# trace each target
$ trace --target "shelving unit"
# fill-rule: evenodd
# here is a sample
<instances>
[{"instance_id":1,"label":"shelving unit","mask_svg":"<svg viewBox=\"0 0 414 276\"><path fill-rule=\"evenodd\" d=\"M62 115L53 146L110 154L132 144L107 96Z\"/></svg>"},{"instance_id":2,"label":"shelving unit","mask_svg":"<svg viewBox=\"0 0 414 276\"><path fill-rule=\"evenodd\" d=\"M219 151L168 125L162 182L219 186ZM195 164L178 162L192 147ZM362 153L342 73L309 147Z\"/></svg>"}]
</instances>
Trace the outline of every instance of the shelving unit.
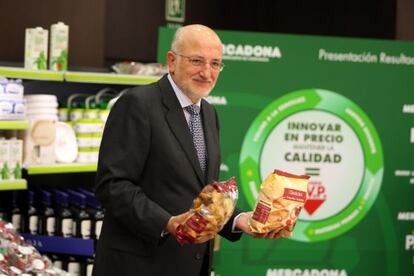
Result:
<instances>
[{"instance_id":1,"label":"shelving unit","mask_svg":"<svg viewBox=\"0 0 414 276\"><path fill-rule=\"evenodd\" d=\"M160 77L153 77L117 74L113 73L81 72L71 71L61 72L57 72L46 70L27 70L23 68L0 66L0 75L9 78L16 78L30 81L23 81L25 88L33 88L27 92L48 91L49 86L54 94L59 97L66 98L72 93L77 93L78 89L87 93L95 88L100 90L104 86L116 87L114 89L124 89L125 87L152 83L157 81ZM97 171L97 164L88 164L73 163L67 164L31 165L23 168L24 172L23 175L28 181L24 179L15 181L8 181L0 182L0 190L19 190L31 188L36 186L43 187L44 184L52 184L57 183L59 187L65 187L82 183L88 183L93 173ZM26 233L21 235L42 253L52 253L78 256L93 257L95 248L95 240L91 239L86 240L78 238L66 238L55 236L31 235ZM0 130L23 130L29 127L28 121L0 121ZM34 87L41 87L41 89L33 89ZM68 93L65 91L72 91Z\"/></svg>"},{"instance_id":2,"label":"shelving unit","mask_svg":"<svg viewBox=\"0 0 414 276\"><path fill-rule=\"evenodd\" d=\"M64 73L62 72L57 72L46 70L29 70L22 68L11 67L7 67L1 66L0 69L0 76L2 76L10 78L17 78L35 80L59 81L63 81L64 79Z\"/></svg>"},{"instance_id":3,"label":"shelving unit","mask_svg":"<svg viewBox=\"0 0 414 276\"><path fill-rule=\"evenodd\" d=\"M46 174L67 173L91 172L96 172L97 168L97 164L87 164L72 163L68 164L63 164L41 165L31 165L26 168L28 174L31 175Z\"/></svg>"},{"instance_id":4,"label":"shelving unit","mask_svg":"<svg viewBox=\"0 0 414 276\"><path fill-rule=\"evenodd\" d=\"M17 78L33 80L54 81L60 81L85 83L108 84L131 85L139 85L148 84L157 81L160 77L139 76L122 74L108 73L77 72L74 71L58 72L46 70L29 70L22 68L0 66L0 76L11 78Z\"/></svg>"},{"instance_id":5,"label":"shelving unit","mask_svg":"<svg viewBox=\"0 0 414 276\"><path fill-rule=\"evenodd\" d=\"M14 180L0 180L0 191L13 190L22 190L27 189L27 180L23 179L18 179ZM23 130L28 128L28 122L23 120L21 121L0 121L0 130Z\"/></svg>"},{"instance_id":6,"label":"shelving unit","mask_svg":"<svg viewBox=\"0 0 414 276\"><path fill-rule=\"evenodd\" d=\"M28 128L28 121L0 121L0 130L23 130Z\"/></svg>"},{"instance_id":7,"label":"shelving unit","mask_svg":"<svg viewBox=\"0 0 414 276\"><path fill-rule=\"evenodd\" d=\"M17 180L5 180L0 181L0 191L11 190L22 190L27 189L27 181L24 179L19 179Z\"/></svg>"},{"instance_id":8,"label":"shelving unit","mask_svg":"<svg viewBox=\"0 0 414 276\"><path fill-rule=\"evenodd\" d=\"M68 82L96 83L103 84L110 84L133 85L139 85L148 84L157 81L160 77L154 77L138 76L122 74L104 73L96 73L74 72L69 71L65 73L65 80Z\"/></svg>"},{"instance_id":9,"label":"shelving unit","mask_svg":"<svg viewBox=\"0 0 414 276\"><path fill-rule=\"evenodd\" d=\"M22 234L26 241L31 244L37 249L41 252L46 253L53 253L73 255L83 256L87 256L89 257L94 255L94 239L67 238L51 236L36 235L26 234Z\"/></svg>"}]
</instances>

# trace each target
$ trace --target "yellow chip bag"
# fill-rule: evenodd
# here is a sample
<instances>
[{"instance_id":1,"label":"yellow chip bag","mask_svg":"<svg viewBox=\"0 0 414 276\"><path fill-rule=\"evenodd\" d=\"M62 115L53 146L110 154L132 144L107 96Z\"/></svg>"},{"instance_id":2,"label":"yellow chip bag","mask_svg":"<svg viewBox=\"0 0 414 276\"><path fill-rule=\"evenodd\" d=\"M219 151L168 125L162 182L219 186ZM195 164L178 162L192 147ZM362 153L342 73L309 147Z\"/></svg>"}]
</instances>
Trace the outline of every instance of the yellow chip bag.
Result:
<instances>
[{"instance_id":1,"label":"yellow chip bag","mask_svg":"<svg viewBox=\"0 0 414 276\"><path fill-rule=\"evenodd\" d=\"M309 176L303 175L296 175L278 170L276 170L268 176L262 184L260 192L257 200L255 209L253 214L249 221L249 225L252 232L261 234L273 231L279 231L283 237L290 237L299 215L299 214L307 199L307 196Z\"/></svg>"}]
</instances>

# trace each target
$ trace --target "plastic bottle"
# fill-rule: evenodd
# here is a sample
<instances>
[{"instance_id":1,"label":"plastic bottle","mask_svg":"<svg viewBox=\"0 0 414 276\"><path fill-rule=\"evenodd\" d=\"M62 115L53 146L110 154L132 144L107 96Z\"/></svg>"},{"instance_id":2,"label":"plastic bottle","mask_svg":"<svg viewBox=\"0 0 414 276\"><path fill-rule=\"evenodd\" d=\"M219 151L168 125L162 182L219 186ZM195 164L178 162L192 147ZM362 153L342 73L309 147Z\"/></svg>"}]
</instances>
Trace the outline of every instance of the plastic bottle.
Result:
<instances>
[{"instance_id":1,"label":"plastic bottle","mask_svg":"<svg viewBox=\"0 0 414 276\"><path fill-rule=\"evenodd\" d=\"M91 218L90 214L86 210L86 197L84 194L77 192L73 190L67 190L70 196L73 210L71 211L76 215L74 216L73 233L72 231L74 237L78 237L84 239L91 239Z\"/></svg>"},{"instance_id":2,"label":"plastic bottle","mask_svg":"<svg viewBox=\"0 0 414 276\"><path fill-rule=\"evenodd\" d=\"M40 216L38 210L35 206L35 195L34 191L28 190L27 193L27 209L25 221L25 225L26 227L25 232L35 235L39 234L39 226Z\"/></svg>"},{"instance_id":3,"label":"plastic bottle","mask_svg":"<svg viewBox=\"0 0 414 276\"><path fill-rule=\"evenodd\" d=\"M77 190L86 195L87 199L87 210L90 214L92 219L92 238L98 240L100 235L101 230L105 211L102 207L101 203L96 198L94 193L85 189L79 188Z\"/></svg>"},{"instance_id":4,"label":"plastic bottle","mask_svg":"<svg viewBox=\"0 0 414 276\"><path fill-rule=\"evenodd\" d=\"M23 217L21 208L19 207L18 196L19 196L18 191L12 191L12 198L10 215L11 221L16 231L20 232L23 228Z\"/></svg>"},{"instance_id":5,"label":"plastic bottle","mask_svg":"<svg viewBox=\"0 0 414 276\"><path fill-rule=\"evenodd\" d=\"M6 199L6 193L0 193L0 220L8 221L7 209L6 206L7 206Z\"/></svg>"},{"instance_id":6,"label":"plastic bottle","mask_svg":"<svg viewBox=\"0 0 414 276\"><path fill-rule=\"evenodd\" d=\"M85 275L88 276L92 276L92 275L94 260L93 258L87 258L86 261Z\"/></svg>"},{"instance_id":7,"label":"plastic bottle","mask_svg":"<svg viewBox=\"0 0 414 276\"><path fill-rule=\"evenodd\" d=\"M53 267L61 269L63 269L63 261L58 255L54 254L50 254L49 257L53 265Z\"/></svg>"},{"instance_id":8,"label":"plastic bottle","mask_svg":"<svg viewBox=\"0 0 414 276\"><path fill-rule=\"evenodd\" d=\"M68 273L72 276L81 276L81 272L82 270L80 261L76 258L72 256L69 256L67 265L67 269Z\"/></svg>"},{"instance_id":9,"label":"plastic bottle","mask_svg":"<svg viewBox=\"0 0 414 276\"><path fill-rule=\"evenodd\" d=\"M54 209L52 207L52 194L46 190L42 190L41 193L42 212L42 216L39 229L41 235L54 236L56 235L56 213Z\"/></svg>"},{"instance_id":10,"label":"plastic bottle","mask_svg":"<svg viewBox=\"0 0 414 276\"><path fill-rule=\"evenodd\" d=\"M69 208L69 196L67 193L57 190L55 191L56 199L55 197L58 210L57 213L57 232L59 236L66 237L72 237L73 217L73 215Z\"/></svg>"}]
</instances>

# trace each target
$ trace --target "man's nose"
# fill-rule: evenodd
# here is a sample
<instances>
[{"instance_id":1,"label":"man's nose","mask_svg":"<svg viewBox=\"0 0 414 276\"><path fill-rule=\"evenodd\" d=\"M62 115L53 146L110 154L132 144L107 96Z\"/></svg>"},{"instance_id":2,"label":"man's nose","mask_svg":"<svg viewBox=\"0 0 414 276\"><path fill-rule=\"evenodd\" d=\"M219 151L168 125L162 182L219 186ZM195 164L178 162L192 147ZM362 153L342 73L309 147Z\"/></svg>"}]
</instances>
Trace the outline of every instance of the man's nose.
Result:
<instances>
[{"instance_id":1,"label":"man's nose","mask_svg":"<svg viewBox=\"0 0 414 276\"><path fill-rule=\"evenodd\" d=\"M211 76L211 71L213 70L210 64L208 63L207 63L203 65L200 71L200 75L205 78L210 78Z\"/></svg>"}]
</instances>

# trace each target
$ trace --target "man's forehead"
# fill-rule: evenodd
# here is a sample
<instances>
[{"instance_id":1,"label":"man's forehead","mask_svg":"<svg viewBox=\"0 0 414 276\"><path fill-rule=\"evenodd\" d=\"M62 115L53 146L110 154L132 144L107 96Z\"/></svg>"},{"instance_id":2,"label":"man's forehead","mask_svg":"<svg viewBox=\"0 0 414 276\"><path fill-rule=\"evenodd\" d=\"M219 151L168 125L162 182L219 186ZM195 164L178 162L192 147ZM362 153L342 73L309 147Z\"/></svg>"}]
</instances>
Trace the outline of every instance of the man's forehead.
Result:
<instances>
[{"instance_id":1,"label":"man's forehead","mask_svg":"<svg viewBox=\"0 0 414 276\"><path fill-rule=\"evenodd\" d=\"M203 52L207 51L212 52L216 52L220 55L223 49L223 48L221 43L219 43L212 41L200 39L195 39L197 40L189 40L185 43L182 45L184 50L195 52Z\"/></svg>"},{"instance_id":2,"label":"man's forehead","mask_svg":"<svg viewBox=\"0 0 414 276\"><path fill-rule=\"evenodd\" d=\"M181 37L183 45L184 44L188 43L213 44L221 44L221 42L219 38L216 33L211 30L207 28L192 28L183 32Z\"/></svg>"}]
</instances>

